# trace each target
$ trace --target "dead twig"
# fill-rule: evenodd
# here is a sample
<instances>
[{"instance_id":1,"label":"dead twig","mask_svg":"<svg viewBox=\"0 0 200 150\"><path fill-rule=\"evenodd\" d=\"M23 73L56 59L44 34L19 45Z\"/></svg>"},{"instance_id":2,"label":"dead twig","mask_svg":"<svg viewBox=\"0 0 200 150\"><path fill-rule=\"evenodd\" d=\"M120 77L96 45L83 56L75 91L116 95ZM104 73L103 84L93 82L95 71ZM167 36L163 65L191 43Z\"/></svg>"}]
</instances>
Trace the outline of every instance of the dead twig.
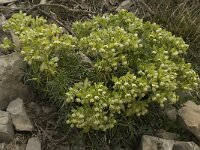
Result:
<instances>
[{"instance_id":1,"label":"dead twig","mask_svg":"<svg viewBox=\"0 0 200 150\"><path fill-rule=\"evenodd\" d=\"M65 9L67 11L79 13L88 13L95 14L95 12L90 11L86 10L76 9L72 9L66 6L59 4L37 4L35 5L28 10L27 13L28 14L32 11L41 6L48 7L59 7Z\"/></svg>"},{"instance_id":2,"label":"dead twig","mask_svg":"<svg viewBox=\"0 0 200 150\"><path fill-rule=\"evenodd\" d=\"M71 35L75 35L73 31L72 31L68 25L64 24L50 15L46 12L38 8L37 9L46 16L51 19L60 26L67 30Z\"/></svg>"},{"instance_id":3,"label":"dead twig","mask_svg":"<svg viewBox=\"0 0 200 150\"><path fill-rule=\"evenodd\" d=\"M37 132L41 132L39 134L41 135L39 136L44 143L47 138L51 143L56 145L63 142L67 139L67 135L64 135L60 136L60 138L59 139L53 138L53 135L55 135L55 131L54 133L53 130L47 130L43 128L39 125L36 123L33 125L37 128Z\"/></svg>"}]
</instances>

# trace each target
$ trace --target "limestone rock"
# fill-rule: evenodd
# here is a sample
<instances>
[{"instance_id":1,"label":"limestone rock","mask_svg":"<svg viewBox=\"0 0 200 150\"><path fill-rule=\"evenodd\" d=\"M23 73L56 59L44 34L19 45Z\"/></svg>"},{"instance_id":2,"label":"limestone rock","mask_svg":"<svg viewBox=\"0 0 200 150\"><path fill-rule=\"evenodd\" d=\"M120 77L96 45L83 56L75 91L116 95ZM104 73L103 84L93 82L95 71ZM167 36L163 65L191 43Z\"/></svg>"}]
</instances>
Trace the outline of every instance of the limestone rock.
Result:
<instances>
[{"instance_id":1,"label":"limestone rock","mask_svg":"<svg viewBox=\"0 0 200 150\"><path fill-rule=\"evenodd\" d=\"M12 117L13 124L16 130L19 131L31 131L33 130L33 126L25 110L25 107L22 99L18 98L17 99L12 101L8 106L7 111L10 112L10 113Z\"/></svg>"},{"instance_id":2,"label":"limestone rock","mask_svg":"<svg viewBox=\"0 0 200 150\"><path fill-rule=\"evenodd\" d=\"M200 107L200 106L196 105L193 101L187 101L187 102L182 105L184 106L194 107L192 106L196 107L194 106Z\"/></svg>"},{"instance_id":3,"label":"limestone rock","mask_svg":"<svg viewBox=\"0 0 200 150\"><path fill-rule=\"evenodd\" d=\"M93 65L92 61L84 54L82 52L78 52L79 55L82 62L89 67L92 67Z\"/></svg>"},{"instance_id":4,"label":"limestone rock","mask_svg":"<svg viewBox=\"0 0 200 150\"><path fill-rule=\"evenodd\" d=\"M8 112L0 111L0 142L8 142L12 141L12 140L14 136L14 132L12 123L10 114Z\"/></svg>"},{"instance_id":5,"label":"limestone rock","mask_svg":"<svg viewBox=\"0 0 200 150\"><path fill-rule=\"evenodd\" d=\"M179 135L175 133L167 132L164 130L159 130L158 132L157 130L156 136L160 138L162 138L168 140L176 140L180 138L180 136Z\"/></svg>"},{"instance_id":6,"label":"limestone rock","mask_svg":"<svg viewBox=\"0 0 200 150\"><path fill-rule=\"evenodd\" d=\"M6 19L4 15L2 13L0 16L0 25L1 29L2 27L6 22Z\"/></svg>"},{"instance_id":7,"label":"limestone rock","mask_svg":"<svg viewBox=\"0 0 200 150\"><path fill-rule=\"evenodd\" d=\"M29 139L25 150L41 150L41 145L40 140L36 137L31 138Z\"/></svg>"},{"instance_id":8,"label":"limestone rock","mask_svg":"<svg viewBox=\"0 0 200 150\"><path fill-rule=\"evenodd\" d=\"M175 107L170 107L165 109L165 113L170 120L175 121L176 121L177 117L177 111Z\"/></svg>"},{"instance_id":9,"label":"limestone rock","mask_svg":"<svg viewBox=\"0 0 200 150\"><path fill-rule=\"evenodd\" d=\"M116 10L117 11L122 10L120 9L124 9L129 10L132 6L134 3L133 4L132 0L126 0L124 1L120 4Z\"/></svg>"},{"instance_id":10,"label":"limestone rock","mask_svg":"<svg viewBox=\"0 0 200 150\"><path fill-rule=\"evenodd\" d=\"M40 0L40 4L46 4L47 2L47 0Z\"/></svg>"},{"instance_id":11,"label":"limestone rock","mask_svg":"<svg viewBox=\"0 0 200 150\"><path fill-rule=\"evenodd\" d=\"M0 150L6 150L4 149L5 147L5 143L0 143Z\"/></svg>"},{"instance_id":12,"label":"limestone rock","mask_svg":"<svg viewBox=\"0 0 200 150\"><path fill-rule=\"evenodd\" d=\"M14 11L18 9L17 5L13 3L14 4L10 4L9 7L12 11Z\"/></svg>"},{"instance_id":13,"label":"limestone rock","mask_svg":"<svg viewBox=\"0 0 200 150\"><path fill-rule=\"evenodd\" d=\"M18 97L26 98L31 94L29 94L30 92L27 86L22 83L21 81L22 71L20 68L21 58L20 58L18 53L16 52L14 53L0 56L0 110L5 110L10 101Z\"/></svg>"},{"instance_id":14,"label":"limestone rock","mask_svg":"<svg viewBox=\"0 0 200 150\"><path fill-rule=\"evenodd\" d=\"M184 105L180 110L179 108L178 115L178 120L184 128L191 132L192 133L199 139L200 139L200 105L196 105L194 102L190 101L189 101L184 104Z\"/></svg>"},{"instance_id":15,"label":"limestone rock","mask_svg":"<svg viewBox=\"0 0 200 150\"><path fill-rule=\"evenodd\" d=\"M10 32L10 36L11 34L12 41L15 46L15 50L19 50L20 48L20 41L18 37L19 36L16 36L11 30Z\"/></svg>"},{"instance_id":16,"label":"limestone rock","mask_svg":"<svg viewBox=\"0 0 200 150\"><path fill-rule=\"evenodd\" d=\"M0 4L5 4L18 1L19 0L0 0Z\"/></svg>"},{"instance_id":17,"label":"limestone rock","mask_svg":"<svg viewBox=\"0 0 200 150\"><path fill-rule=\"evenodd\" d=\"M184 142L180 141L168 140L152 136L144 135L143 135L140 147L140 150L200 150L198 146L193 142Z\"/></svg>"},{"instance_id":18,"label":"limestone rock","mask_svg":"<svg viewBox=\"0 0 200 150\"><path fill-rule=\"evenodd\" d=\"M141 146L141 150L162 150L160 149L165 150L172 150L173 144L174 146L174 141L172 140L167 140L156 137L145 135L143 136L142 137Z\"/></svg>"},{"instance_id":19,"label":"limestone rock","mask_svg":"<svg viewBox=\"0 0 200 150\"><path fill-rule=\"evenodd\" d=\"M200 150L200 148L193 142L176 142L173 147L172 150Z\"/></svg>"}]
</instances>

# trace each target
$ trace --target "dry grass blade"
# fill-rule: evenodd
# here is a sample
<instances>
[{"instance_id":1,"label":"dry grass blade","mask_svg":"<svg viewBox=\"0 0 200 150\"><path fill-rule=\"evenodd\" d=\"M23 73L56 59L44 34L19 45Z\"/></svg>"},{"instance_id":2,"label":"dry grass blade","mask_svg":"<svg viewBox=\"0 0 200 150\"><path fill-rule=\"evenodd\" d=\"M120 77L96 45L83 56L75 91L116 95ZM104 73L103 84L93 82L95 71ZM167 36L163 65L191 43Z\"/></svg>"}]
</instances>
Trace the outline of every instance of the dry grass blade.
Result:
<instances>
[{"instance_id":1,"label":"dry grass blade","mask_svg":"<svg viewBox=\"0 0 200 150\"><path fill-rule=\"evenodd\" d=\"M72 9L66 6L59 4L37 4L35 5L28 10L27 13L28 14L35 9L39 7L59 7L65 9L66 11L80 13L88 13L95 14L95 12L86 10L76 9Z\"/></svg>"}]
</instances>

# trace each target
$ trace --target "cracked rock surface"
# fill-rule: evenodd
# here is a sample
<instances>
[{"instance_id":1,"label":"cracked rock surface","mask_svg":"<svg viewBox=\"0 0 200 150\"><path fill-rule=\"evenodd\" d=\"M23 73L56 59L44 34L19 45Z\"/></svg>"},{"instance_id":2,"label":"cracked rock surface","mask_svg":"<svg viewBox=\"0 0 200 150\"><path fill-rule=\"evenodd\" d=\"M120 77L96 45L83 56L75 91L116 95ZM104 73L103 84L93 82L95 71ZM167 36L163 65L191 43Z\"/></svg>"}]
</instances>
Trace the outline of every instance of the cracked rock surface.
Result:
<instances>
[{"instance_id":1,"label":"cracked rock surface","mask_svg":"<svg viewBox=\"0 0 200 150\"><path fill-rule=\"evenodd\" d=\"M12 123L10 114L8 112L2 111L0 109L0 143L3 142L7 142L7 143L13 140L14 134L13 126Z\"/></svg>"},{"instance_id":2,"label":"cracked rock surface","mask_svg":"<svg viewBox=\"0 0 200 150\"><path fill-rule=\"evenodd\" d=\"M15 128L15 130L20 131L31 131L33 130L33 126L25 110L25 107L22 99L20 98L18 98L14 100L8 105L7 112L11 112L10 113L12 117L12 121Z\"/></svg>"}]
</instances>

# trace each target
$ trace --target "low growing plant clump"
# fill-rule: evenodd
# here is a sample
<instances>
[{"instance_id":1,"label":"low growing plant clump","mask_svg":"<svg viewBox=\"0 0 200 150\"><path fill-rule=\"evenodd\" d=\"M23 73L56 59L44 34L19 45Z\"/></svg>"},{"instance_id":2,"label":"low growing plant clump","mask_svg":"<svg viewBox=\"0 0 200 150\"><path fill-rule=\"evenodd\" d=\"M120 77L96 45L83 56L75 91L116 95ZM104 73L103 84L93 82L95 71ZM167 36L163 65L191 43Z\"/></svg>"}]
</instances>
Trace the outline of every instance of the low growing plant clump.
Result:
<instances>
[{"instance_id":1,"label":"low growing plant clump","mask_svg":"<svg viewBox=\"0 0 200 150\"><path fill-rule=\"evenodd\" d=\"M61 28L54 24L46 24L47 21L41 17L34 18L23 13L15 14L4 27L6 31L11 30L19 37L21 44L21 53L24 59L28 64L28 80L53 100L63 104L63 109L69 109L70 113L67 117L67 123L72 127L80 128L87 132L92 129L105 131L114 127L118 122L119 115L128 118L135 115L139 116L144 115L148 112L148 106L151 104L159 104L162 108L166 104L178 102L180 92L188 92L198 86L199 79L197 74L191 68L191 64L184 61L183 56L187 52L188 46L181 37L176 37L169 32L161 28L156 23L144 22L129 12L123 10L118 13L95 17L88 21L74 23L72 28L75 36L64 33Z\"/></svg>"}]
</instances>

